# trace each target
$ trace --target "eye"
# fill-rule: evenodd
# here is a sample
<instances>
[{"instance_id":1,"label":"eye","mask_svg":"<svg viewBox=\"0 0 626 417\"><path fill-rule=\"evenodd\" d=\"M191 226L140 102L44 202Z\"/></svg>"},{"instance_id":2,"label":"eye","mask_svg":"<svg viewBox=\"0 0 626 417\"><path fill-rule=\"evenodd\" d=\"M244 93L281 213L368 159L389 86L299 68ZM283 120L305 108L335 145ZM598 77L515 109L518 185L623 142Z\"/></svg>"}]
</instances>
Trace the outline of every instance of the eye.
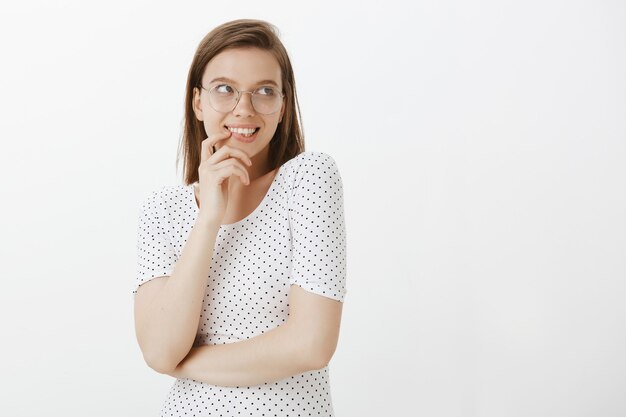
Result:
<instances>
[{"instance_id":1,"label":"eye","mask_svg":"<svg viewBox=\"0 0 626 417\"><path fill-rule=\"evenodd\" d=\"M221 84L214 87L214 91L219 94L222 95L230 95L234 93L234 88L227 84Z\"/></svg>"},{"instance_id":2,"label":"eye","mask_svg":"<svg viewBox=\"0 0 626 417\"><path fill-rule=\"evenodd\" d=\"M267 86L263 86L265 87L261 87L256 90L257 93L264 96L273 96L277 94L274 88Z\"/></svg>"}]
</instances>

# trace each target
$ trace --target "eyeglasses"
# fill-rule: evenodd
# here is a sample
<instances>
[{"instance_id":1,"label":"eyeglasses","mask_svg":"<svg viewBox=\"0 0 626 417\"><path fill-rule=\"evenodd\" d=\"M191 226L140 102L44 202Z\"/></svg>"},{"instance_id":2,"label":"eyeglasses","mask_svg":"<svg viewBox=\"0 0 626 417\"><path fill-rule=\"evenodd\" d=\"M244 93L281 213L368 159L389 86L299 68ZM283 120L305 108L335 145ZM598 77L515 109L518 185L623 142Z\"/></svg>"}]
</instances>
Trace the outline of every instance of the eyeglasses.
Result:
<instances>
[{"instance_id":1,"label":"eyeglasses","mask_svg":"<svg viewBox=\"0 0 626 417\"><path fill-rule=\"evenodd\" d=\"M209 92L209 102L212 108L219 112L228 113L235 109L243 93L247 93L251 94L251 102L255 111L261 114L267 115L275 113L280 110L284 96L284 94L273 87L267 86L260 87L252 91L240 91L233 87L227 84L220 84L208 89L199 84L201 88Z\"/></svg>"}]
</instances>

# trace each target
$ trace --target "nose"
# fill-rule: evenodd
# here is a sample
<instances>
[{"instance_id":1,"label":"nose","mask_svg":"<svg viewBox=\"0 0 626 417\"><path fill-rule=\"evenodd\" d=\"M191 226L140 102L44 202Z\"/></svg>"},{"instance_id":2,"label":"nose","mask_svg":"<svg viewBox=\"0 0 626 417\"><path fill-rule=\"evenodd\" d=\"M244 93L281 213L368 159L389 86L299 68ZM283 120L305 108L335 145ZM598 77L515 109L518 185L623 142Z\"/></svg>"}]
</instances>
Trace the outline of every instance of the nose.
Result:
<instances>
[{"instance_id":1,"label":"nose","mask_svg":"<svg viewBox=\"0 0 626 417\"><path fill-rule=\"evenodd\" d=\"M246 117L253 116L255 113L254 108L252 104L252 92L241 92L239 99L233 111L234 114L239 116Z\"/></svg>"}]
</instances>

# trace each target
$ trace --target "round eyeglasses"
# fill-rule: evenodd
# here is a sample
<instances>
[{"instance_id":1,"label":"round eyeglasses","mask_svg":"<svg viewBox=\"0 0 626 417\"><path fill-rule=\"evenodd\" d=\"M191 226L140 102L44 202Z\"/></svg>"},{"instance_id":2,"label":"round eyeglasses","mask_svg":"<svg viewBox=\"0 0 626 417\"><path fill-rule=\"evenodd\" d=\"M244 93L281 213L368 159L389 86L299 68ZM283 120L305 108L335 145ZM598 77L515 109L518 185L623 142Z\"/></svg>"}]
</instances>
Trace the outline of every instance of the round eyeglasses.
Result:
<instances>
[{"instance_id":1,"label":"round eyeglasses","mask_svg":"<svg viewBox=\"0 0 626 417\"><path fill-rule=\"evenodd\" d=\"M247 93L251 94L251 102L255 111L261 114L267 115L275 113L281 109L284 94L274 87L268 86L263 86L258 88L253 91L239 91L234 87L227 84L218 84L207 90L203 85L198 86L209 92L209 103L213 109L219 112L228 113L235 109L243 93Z\"/></svg>"}]
</instances>

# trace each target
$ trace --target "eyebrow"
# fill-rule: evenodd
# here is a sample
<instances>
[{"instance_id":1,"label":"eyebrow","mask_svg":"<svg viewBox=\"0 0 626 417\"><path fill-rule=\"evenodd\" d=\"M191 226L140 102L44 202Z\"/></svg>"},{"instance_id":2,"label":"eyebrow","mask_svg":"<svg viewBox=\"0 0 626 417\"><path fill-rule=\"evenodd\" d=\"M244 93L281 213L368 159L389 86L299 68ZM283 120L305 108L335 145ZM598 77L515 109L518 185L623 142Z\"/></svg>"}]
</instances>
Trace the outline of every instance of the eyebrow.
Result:
<instances>
[{"instance_id":1,"label":"eyebrow","mask_svg":"<svg viewBox=\"0 0 626 417\"><path fill-rule=\"evenodd\" d=\"M233 84L237 84L237 82L231 79L224 77L219 77L212 79L209 83L211 84L218 81L231 83ZM277 83L274 81L270 79L266 79L266 80L257 81L255 85L267 84L271 84L277 87L279 87Z\"/></svg>"}]
</instances>

